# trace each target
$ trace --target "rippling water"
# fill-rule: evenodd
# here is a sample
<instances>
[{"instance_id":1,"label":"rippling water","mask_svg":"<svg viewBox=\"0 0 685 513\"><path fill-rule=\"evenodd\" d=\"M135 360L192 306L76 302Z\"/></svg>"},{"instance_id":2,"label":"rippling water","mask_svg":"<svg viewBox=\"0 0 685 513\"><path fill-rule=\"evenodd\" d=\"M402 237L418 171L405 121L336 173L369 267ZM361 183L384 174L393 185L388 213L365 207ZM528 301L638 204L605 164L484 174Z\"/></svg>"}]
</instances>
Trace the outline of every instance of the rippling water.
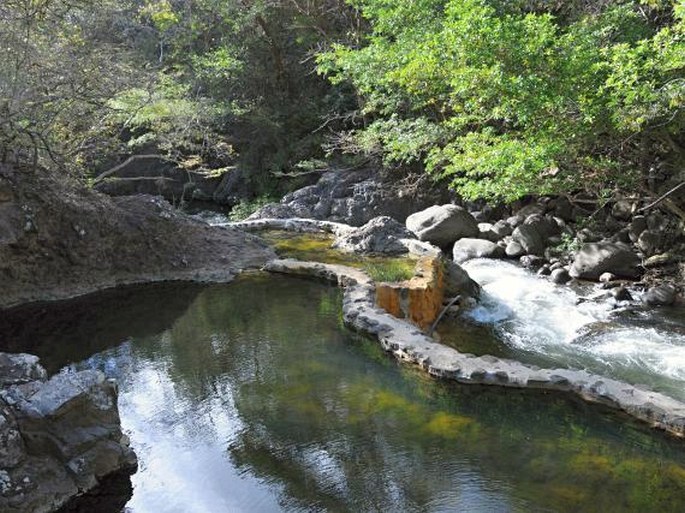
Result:
<instances>
[{"instance_id":1,"label":"rippling water","mask_svg":"<svg viewBox=\"0 0 685 513\"><path fill-rule=\"evenodd\" d=\"M465 317L442 330L443 341L474 353L506 356L544 366L561 366L581 368L637 384L644 384L685 401L685 311L674 309L651 310L629 309L628 305L609 300L578 302L579 296L590 296L601 291L589 285L579 289L556 285L508 262L493 260L478 259L467 262L464 267L474 279L483 285L485 293L482 304L465 313ZM462 327L464 319L474 322L476 326Z\"/></svg>"},{"instance_id":2,"label":"rippling water","mask_svg":"<svg viewBox=\"0 0 685 513\"><path fill-rule=\"evenodd\" d=\"M436 381L382 353L376 343L352 334L341 325L340 291L317 283L289 278L252 276L227 285L206 287L183 285L124 290L67 303L13 312L0 318L0 345L4 348L21 348L39 353L51 369L96 367L119 380L122 422L141 461L126 508L133 513L300 512L602 512L685 512L685 445L609 412L562 395L455 385Z\"/></svg>"}]
</instances>

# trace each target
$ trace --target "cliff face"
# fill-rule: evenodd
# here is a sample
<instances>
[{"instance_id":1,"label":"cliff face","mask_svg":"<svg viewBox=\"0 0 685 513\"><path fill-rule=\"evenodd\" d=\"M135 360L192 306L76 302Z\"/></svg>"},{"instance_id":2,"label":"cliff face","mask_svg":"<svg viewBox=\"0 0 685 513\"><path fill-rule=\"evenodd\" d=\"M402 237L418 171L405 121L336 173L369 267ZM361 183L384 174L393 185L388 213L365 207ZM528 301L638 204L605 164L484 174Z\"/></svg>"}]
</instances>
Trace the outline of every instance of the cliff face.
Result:
<instances>
[{"instance_id":1,"label":"cliff face","mask_svg":"<svg viewBox=\"0 0 685 513\"><path fill-rule=\"evenodd\" d=\"M64 298L122 284L169 280L227 281L240 269L260 266L275 255L257 239L236 229L209 227L178 213L162 200L152 196L111 198L93 191L68 176L56 175L40 169L21 169L0 165L0 303L0 308L31 301Z\"/></svg>"},{"instance_id":2,"label":"cliff face","mask_svg":"<svg viewBox=\"0 0 685 513\"><path fill-rule=\"evenodd\" d=\"M93 489L106 477L116 473L132 473L136 467L136 458L121 431L117 403L117 391L114 383L107 381L102 373L93 370L58 374L48 380L45 370L39 365L37 357L29 355L0 353L0 512L39 513L55 511L73 497Z\"/></svg>"}]
</instances>

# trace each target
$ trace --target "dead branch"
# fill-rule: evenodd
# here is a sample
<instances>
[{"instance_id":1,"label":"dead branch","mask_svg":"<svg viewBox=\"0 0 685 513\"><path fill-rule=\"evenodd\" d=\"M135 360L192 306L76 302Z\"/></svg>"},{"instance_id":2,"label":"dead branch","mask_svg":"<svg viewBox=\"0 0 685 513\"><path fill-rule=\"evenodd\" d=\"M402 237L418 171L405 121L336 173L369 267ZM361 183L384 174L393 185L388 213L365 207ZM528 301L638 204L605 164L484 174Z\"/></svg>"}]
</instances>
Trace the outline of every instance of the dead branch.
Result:
<instances>
[{"instance_id":1,"label":"dead branch","mask_svg":"<svg viewBox=\"0 0 685 513\"><path fill-rule=\"evenodd\" d=\"M93 181L93 185L94 185L100 182L105 178L114 174L132 162L136 160L147 159L152 159L169 160L166 156L159 154L143 154L141 155L135 155L130 157L122 163L117 165L110 169L102 173L96 177Z\"/></svg>"}]
</instances>

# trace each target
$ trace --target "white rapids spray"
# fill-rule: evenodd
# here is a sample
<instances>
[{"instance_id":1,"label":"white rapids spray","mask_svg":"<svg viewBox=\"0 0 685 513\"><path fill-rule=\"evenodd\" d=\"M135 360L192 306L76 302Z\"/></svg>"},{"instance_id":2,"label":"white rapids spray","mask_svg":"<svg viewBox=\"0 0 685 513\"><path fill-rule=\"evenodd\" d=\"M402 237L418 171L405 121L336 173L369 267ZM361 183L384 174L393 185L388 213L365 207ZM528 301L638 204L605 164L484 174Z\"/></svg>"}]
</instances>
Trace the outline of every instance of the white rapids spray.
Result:
<instances>
[{"instance_id":1,"label":"white rapids spray","mask_svg":"<svg viewBox=\"0 0 685 513\"><path fill-rule=\"evenodd\" d=\"M542 358L550 365L581 368L636 384L644 384L680 399L685 399L685 313L680 311L680 317L662 322L654 321L654 313L628 314L623 305L612 300L578 302L579 296L572 288L553 284L511 263L497 260L476 259L466 262L463 266L474 280L482 285L484 293L481 303L466 313L466 317L478 323L493 326L500 340L523 362L536 363Z\"/></svg>"}]
</instances>

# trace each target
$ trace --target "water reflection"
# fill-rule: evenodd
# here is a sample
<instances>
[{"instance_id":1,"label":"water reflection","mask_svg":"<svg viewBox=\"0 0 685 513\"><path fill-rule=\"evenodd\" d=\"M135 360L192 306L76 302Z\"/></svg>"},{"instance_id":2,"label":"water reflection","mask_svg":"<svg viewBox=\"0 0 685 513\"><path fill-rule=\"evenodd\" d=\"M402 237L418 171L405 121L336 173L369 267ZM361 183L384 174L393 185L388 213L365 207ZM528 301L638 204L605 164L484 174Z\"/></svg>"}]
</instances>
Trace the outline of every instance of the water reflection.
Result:
<instances>
[{"instance_id":1,"label":"water reflection","mask_svg":"<svg viewBox=\"0 0 685 513\"><path fill-rule=\"evenodd\" d=\"M119 379L122 420L140 457L140 470L133 478L134 491L127 507L135 513L274 511L373 511L566 512L685 511L685 454L682 443L571 398L521 391L457 386L438 382L383 355L375 343L353 335L341 326L340 291L311 282L279 277L251 277L229 285L208 287L196 293L172 322L157 333L134 333L130 322L126 338L74 365L100 368ZM82 359L82 349L71 359L63 346L51 356L47 344L37 345L54 366ZM78 345L79 341L65 333L62 346Z\"/></svg>"}]
</instances>

